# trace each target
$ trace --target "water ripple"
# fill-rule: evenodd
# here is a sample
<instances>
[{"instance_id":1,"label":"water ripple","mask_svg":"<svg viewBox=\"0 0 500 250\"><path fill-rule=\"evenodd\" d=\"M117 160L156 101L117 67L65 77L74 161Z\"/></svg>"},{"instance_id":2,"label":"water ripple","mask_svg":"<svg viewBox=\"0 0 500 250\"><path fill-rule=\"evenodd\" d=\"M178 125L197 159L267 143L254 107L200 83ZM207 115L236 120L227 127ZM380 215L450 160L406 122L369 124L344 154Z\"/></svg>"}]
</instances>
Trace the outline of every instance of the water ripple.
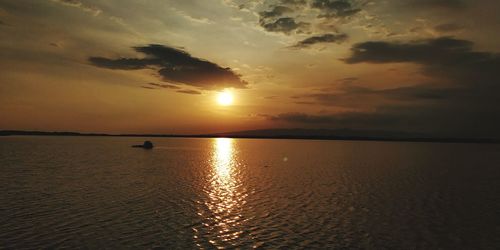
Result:
<instances>
[{"instance_id":1,"label":"water ripple","mask_svg":"<svg viewBox=\"0 0 500 250\"><path fill-rule=\"evenodd\" d=\"M354 142L339 142L271 140L206 139L154 139L159 150L143 151L130 148L136 138L7 137L0 140L0 248L17 249L61 248L128 248L203 249L226 248L347 249L373 248L402 249L495 249L500 243L497 238L500 203L496 190L500 190L499 183L500 148L496 145Z\"/></svg>"}]
</instances>

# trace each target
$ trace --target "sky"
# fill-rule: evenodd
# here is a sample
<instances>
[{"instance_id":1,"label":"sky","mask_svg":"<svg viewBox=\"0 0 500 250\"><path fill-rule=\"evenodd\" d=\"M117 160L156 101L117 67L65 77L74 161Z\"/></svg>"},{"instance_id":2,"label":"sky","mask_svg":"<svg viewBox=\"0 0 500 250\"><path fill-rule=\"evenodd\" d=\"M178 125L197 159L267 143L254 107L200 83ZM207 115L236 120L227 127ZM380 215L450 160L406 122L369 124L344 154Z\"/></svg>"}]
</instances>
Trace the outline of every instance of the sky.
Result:
<instances>
[{"instance_id":1,"label":"sky","mask_svg":"<svg viewBox=\"0 0 500 250\"><path fill-rule=\"evenodd\" d=\"M475 137L500 137L500 56L500 2L496 0L334 0L177 0L0 0L0 129L121 133L178 133L193 134L270 128L353 129L412 132L436 136ZM231 106L218 105L216 97L222 91L230 92L234 100Z\"/></svg>"}]
</instances>

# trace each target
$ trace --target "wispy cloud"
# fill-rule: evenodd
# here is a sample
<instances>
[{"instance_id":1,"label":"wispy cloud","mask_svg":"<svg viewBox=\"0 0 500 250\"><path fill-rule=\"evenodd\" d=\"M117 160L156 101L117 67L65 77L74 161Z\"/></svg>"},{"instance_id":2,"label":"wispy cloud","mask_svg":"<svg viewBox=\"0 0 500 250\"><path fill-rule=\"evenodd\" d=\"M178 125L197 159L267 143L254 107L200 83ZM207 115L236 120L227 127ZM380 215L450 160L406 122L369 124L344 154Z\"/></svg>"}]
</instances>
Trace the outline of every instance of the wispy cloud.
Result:
<instances>
[{"instance_id":1,"label":"wispy cloud","mask_svg":"<svg viewBox=\"0 0 500 250\"><path fill-rule=\"evenodd\" d=\"M102 10L96 6L91 4L85 3L84 1L78 0L51 0L54 2L60 3L65 5L78 8L82 10L90 13L96 16L102 13Z\"/></svg>"},{"instance_id":2,"label":"wispy cloud","mask_svg":"<svg viewBox=\"0 0 500 250\"><path fill-rule=\"evenodd\" d=\"M313 36L307 38L303 40L292 46L290 47L293 48L306 48L316 44L327 43L341 43L345 41L348 37L346 34L342 33L338 34L334 34L330 33L331 34L325 34Z\"/></svg>"},{"instance_id":3,"label":"wispy cloud","mask_svg":"<svg viewBox=\"0 0 500 250\"><path fill-rule=\"evenodd\" d=\"M201 93L201 92L194 90L179 90L175 92L181 93L195 95L200 95Z\"/></svg>"}]
</instances>

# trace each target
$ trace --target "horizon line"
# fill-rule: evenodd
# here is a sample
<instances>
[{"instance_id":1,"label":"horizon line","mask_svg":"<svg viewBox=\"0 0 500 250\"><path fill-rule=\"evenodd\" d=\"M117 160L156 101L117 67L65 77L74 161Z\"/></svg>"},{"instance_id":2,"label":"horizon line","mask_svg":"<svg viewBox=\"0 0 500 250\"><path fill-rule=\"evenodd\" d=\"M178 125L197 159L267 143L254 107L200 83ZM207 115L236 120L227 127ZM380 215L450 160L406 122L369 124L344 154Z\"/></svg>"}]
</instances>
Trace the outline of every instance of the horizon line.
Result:
<instances>
[{"instance_id":1,"label":"horizon line","mask_svg":"<svg viewBox=\"0 0 500 250\"><path fill-rule=\"evenodd\" d=\"M305 140L332 140L355 141L368 141L419 142L446 143L477 143L500 144L500 138L475 138L445 137L432 137L424 136L420 137L388 136L380 136L375 135L371 136L362 135L358 136L346 135L295 135L291 134L287 135L249 135L235 134L239 132L252 131L259 131L259 129L230 132L199 134L171 134L127 133L116 134L106 133L95 133L64 131L49 131L27 130L0 130L0 137L3 136L89 136L118 137L153 137L176 138L224 138L247 139L282 139ZM271 130L269 129L260 129L261 130Z\"/></svg>"}]
</instances>

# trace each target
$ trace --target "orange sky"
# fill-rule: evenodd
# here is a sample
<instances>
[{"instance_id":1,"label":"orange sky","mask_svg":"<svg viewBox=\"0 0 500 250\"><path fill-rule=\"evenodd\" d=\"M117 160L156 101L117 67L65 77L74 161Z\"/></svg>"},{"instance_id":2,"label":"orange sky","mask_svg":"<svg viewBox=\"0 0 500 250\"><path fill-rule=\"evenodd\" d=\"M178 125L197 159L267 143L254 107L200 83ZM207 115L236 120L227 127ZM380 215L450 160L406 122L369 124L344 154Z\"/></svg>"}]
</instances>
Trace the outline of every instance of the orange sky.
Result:
<instances>
[{"instance_id":1,"label":"orange sky","mask_svg":"<svg viewBox=\"0 0 500 250\"><path fill-rule=\"evenodd\" d=\"M185 1L132 1L66 0L16 1L0 0L0 129L130 133L202 133L285 127L324 128L350 128L440 133L480 136L495 133L500 122L500 113L496 103L500 94L500 78L495 74L500 65L498 55L500 41L498 12L500 4L492 0L471 1L463 0L395 0L381 1L359 0L272 0L250 1L223 0ZM234 105L222 106L216 102L217 92L225 89L234 95Z\"/></svg>"}]
</instances>

